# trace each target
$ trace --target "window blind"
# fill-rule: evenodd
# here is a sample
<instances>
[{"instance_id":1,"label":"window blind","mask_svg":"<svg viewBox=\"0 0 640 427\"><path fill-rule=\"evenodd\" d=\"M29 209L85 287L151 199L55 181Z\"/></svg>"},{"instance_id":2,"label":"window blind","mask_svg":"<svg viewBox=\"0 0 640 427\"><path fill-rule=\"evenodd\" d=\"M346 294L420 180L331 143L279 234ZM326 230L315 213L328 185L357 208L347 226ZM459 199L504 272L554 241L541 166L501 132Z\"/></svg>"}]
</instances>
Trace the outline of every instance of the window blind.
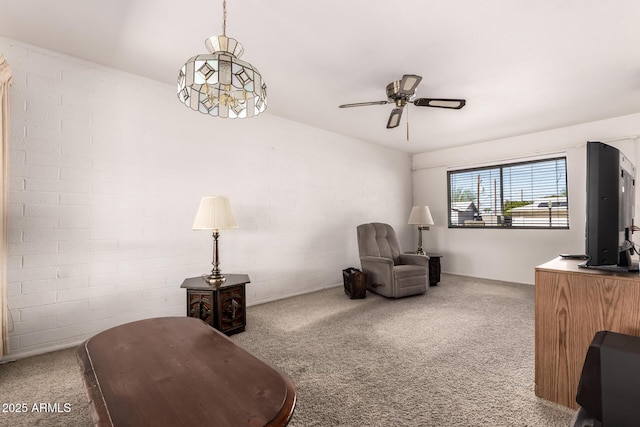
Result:
<instances>
[{"instance_id":1,"label":"window blind","mask_svg":"<svg viewBox=\"0 0 640 427\"><path fill-rule=\"evenodd\" d=\"M498 165L448 172L448 188L449 228L491 227L500 228L569 228L569 213L567 185L566 157Z\"/></svg>"}]
</instances>

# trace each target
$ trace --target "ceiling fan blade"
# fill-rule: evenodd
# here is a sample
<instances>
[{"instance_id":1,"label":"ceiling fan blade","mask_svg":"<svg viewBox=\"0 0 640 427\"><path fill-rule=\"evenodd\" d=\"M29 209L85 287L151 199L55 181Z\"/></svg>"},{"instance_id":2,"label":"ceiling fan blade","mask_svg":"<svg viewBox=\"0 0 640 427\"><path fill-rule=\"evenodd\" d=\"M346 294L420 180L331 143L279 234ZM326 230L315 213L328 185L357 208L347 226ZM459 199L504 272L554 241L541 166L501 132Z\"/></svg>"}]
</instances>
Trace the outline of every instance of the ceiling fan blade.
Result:
<instances>
[{"instance_id":1,"label":"ceiling fan blade","mask_svg":"<svg viewBox=\"0 0 640 427\"><path fill-rule=\"evenodd\" d=\"M399 93L407 95L413 95L418 85L422 79L422 77L417 75L404 75L400 82L399 89Z\"/></svg>"},{"instance_id":2,"label":"ceiling fan blade","mask_svg":"<svg viewBox=\"0 0 640 427\"><path fill-rule=\"evenodd\" d=\"M363 106L378 105L382 105L387 104L390 102L388 101L371 101L373 102L369 102L353 103L340 105L339 108L346 108Z\"/></svg>"},{"instance_id":3,"label":"ceiling fan blade","mask_svg":"<svg viewBox=\"0 0 640 427\"><path fill-rule=\"evenodd\" d=\"M403 108L394 108L391 113L386 127L389 129L397 127L399 125L402 114Z\"/></svg>"},{"instance_id":4,"label":"ceiling fan blade","mask_svg":"<svg viewBox=\"0 0 640 427\"><path fill-rule=\"evenodd\" d=\"M456 109L460 109L465 106L467 100L461 99L453 99L431 98L419 98L412 101L414 105L419 106L435 107L440 108Z\"/></svg>"}]
</instances>

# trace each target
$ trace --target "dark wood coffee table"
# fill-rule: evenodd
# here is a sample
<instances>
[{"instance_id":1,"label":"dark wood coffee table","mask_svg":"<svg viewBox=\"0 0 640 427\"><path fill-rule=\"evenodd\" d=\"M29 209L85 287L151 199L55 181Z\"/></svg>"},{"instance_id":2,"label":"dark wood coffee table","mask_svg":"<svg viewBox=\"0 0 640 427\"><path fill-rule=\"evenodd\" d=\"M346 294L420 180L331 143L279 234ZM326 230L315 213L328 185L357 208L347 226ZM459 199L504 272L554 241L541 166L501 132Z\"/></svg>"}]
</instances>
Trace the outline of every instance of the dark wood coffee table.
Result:
<instances>
[{"instance_id":1,"label":"dark wood coffee table","mask_svg":"<svg viewBox=\"0 0 640 427\"><path fill-rule=\"evenodd\" d=\"M293 414L296 400L294 386L289 378L255 357L201 320L193 318L167 317L137 321L113 328L98 334L81 345L77 353L82 369L92 417L96 426L242 426L285 426Z\"/></svg>"}]
</instances>

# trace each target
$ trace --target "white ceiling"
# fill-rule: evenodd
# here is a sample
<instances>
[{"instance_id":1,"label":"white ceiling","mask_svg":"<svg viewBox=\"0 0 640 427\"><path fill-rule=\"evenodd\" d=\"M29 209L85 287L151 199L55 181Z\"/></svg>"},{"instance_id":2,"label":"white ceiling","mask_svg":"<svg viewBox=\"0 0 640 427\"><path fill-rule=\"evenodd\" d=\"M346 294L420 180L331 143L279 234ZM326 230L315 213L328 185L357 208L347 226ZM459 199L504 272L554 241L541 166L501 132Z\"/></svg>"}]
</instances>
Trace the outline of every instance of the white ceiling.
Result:
<instances>
[{"instance_id":1,"label":"white ceiling","mask_svg":"<svg viewBox=\"0 0 640 427\"><path fill-rule=\"evenodd\" d=\"M240 41L246 50L242 58L258 67L268 86L268 113L363 140L414 153L484 141L640 112L640 0L394 0L303 1L299 0L228 0L227 35ZM178 70L189 57L205 52L204 39L222 33L222 0L185 0L181 2L165 0L0 0L0 36L43 47L175 85ZM406 108L401 127L391 130L385 128L392 104L339 110L339 104L386 99L385 86L405 74L417 74L423 77L416 97L466 98L467 104L461 111L409 106L410 142L406 142Z\"/></svg>"}]
</instances>

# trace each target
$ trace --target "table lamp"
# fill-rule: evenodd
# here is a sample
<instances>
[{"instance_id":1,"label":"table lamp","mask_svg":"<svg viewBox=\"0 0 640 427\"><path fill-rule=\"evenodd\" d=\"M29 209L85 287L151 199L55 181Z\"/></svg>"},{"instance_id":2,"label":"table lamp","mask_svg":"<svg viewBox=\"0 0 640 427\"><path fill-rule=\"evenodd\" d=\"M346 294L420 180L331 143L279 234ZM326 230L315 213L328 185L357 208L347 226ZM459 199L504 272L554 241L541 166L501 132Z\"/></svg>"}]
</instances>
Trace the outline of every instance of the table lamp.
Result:
<instances>
[{"instance_id":1,"label":"table lamp","mask_svg":"<svg viewBox=\"0 0 640 427\"><path fill-rule=\"evenodd\" d=\"M219 285L225 281L225 277L221 273L219 266L218 243L219 233L219 229L238 228L237 222L231 208L230 203L228 198L224 196L208 196L202 198L193 224L193 230L212 230L213 242L213 259L212 263L213 267L211 274L202 277L211 285Z\"/></svg>"},{"instance_id":2,"label":"table lamp","mask_svg":"<svg viewBox=\"0 0 640 427\"><path fill-rule=\"evenodd\" d=\"M414 225L418 225L419 235L418 244L418 248L415 254L426 255L422 247L422 230L428 230L430 225L434 225L434 223L428 206L414 206L411 211L409 219L408 224Z\"/></svg>"}]
</instances>

